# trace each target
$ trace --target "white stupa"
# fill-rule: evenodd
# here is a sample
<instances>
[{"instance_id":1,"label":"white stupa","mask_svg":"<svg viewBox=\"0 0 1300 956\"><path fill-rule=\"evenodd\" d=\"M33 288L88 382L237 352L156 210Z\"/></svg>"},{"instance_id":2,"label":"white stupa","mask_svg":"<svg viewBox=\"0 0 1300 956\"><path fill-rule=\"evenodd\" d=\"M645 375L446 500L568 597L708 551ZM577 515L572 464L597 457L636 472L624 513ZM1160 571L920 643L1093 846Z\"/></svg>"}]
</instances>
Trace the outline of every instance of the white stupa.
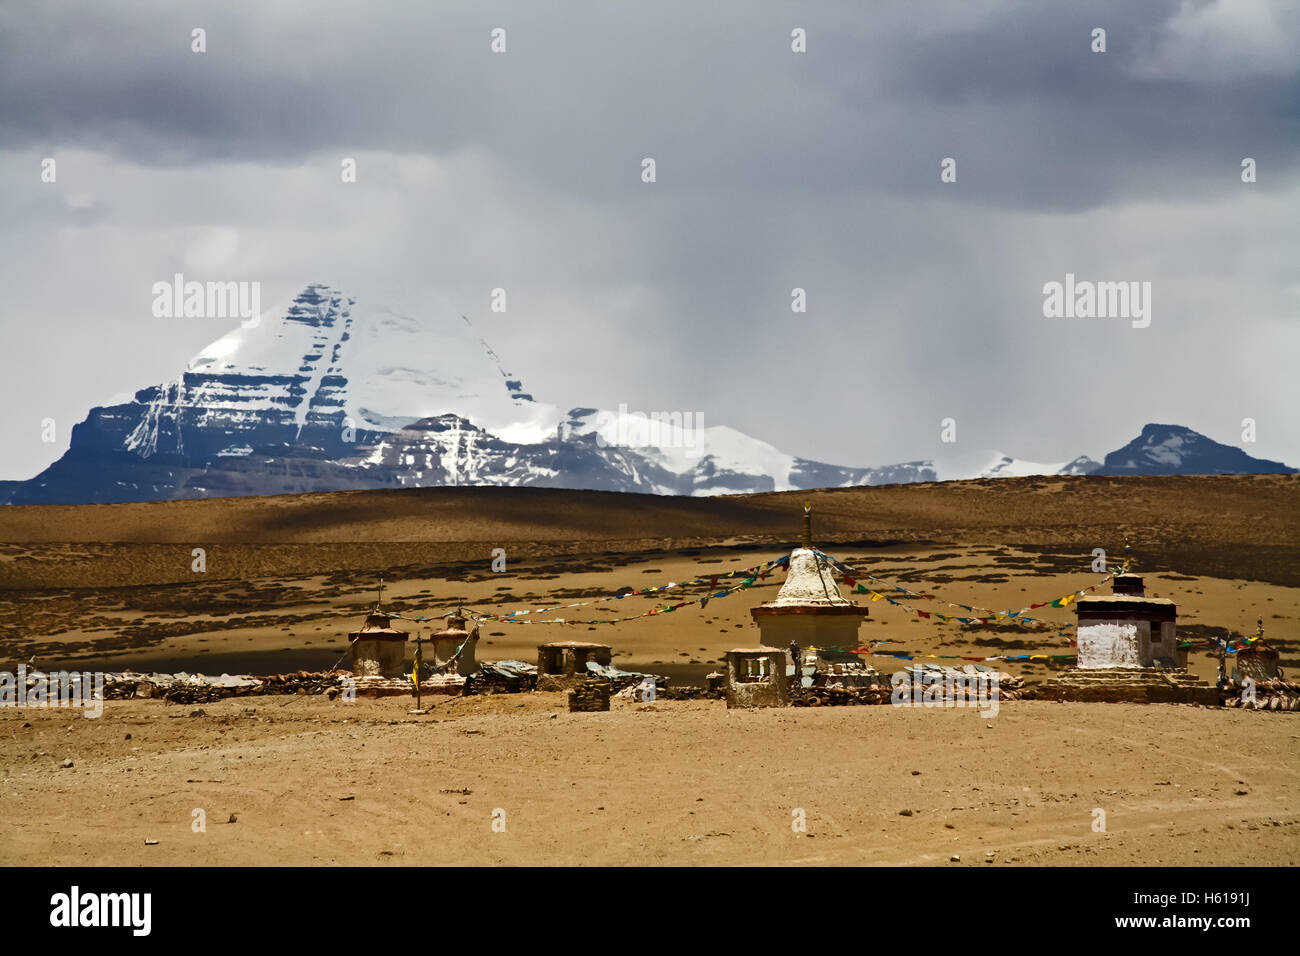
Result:
<instances>
[{"instance_id":1,"label":"white stupa","mask_svg":"<svg viewBox=\"0 0 1300 956\"><path fill-rule=\"evenodd\" d=\"M763 646L786 648L792 643L804 648L810 647L852 649L858 646L858 632L862 619L868 615L868 609L845 598L840 592L828 563L813 550L811 538L811 505L805 504L801 547L792 551L786 580L774 600L752 609L751 614L760 629L760 641Z\"/></svg>"}]
</instances>

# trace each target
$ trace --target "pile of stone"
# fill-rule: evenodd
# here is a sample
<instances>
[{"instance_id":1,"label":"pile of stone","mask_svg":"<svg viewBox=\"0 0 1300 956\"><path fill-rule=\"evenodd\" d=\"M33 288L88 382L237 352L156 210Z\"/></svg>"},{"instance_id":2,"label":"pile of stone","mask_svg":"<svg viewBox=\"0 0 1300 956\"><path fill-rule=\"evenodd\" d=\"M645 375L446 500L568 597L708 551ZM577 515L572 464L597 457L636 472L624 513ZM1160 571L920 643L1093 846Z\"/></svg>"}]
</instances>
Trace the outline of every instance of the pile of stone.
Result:
<instances>
[{"instance_id":1,"label":"pile of stone","mask_svg":"<svg viewBox=\"0 0 1300 956\"><path fill-rule=\"evenodd\" d=\"M683 685L670 687L667 678L659 677L654 679L654 697L647 698L646 691L647 685L645 681L627 685L613 695L618 699L638 701L653 700L679 700L724 699L725 691L720 688L712 690L706 687Z\"/></svg>"},{"instance_id":2,"label":"pile of stone","mask_svg":"<svg viewBox=\"0 0 1300 956\"><path fill-rule=\"evenodd\" d=\"M521 661L501 661L480 663L479 670L467 678L463 691L464 695L479 694L514 693L530 691L536 688L538 678L536 665Z\"/></svg>"},{"instance_id":3,"label":"pile of stone","mask_svg":"<svg viewBox=\"0 0 1300 956\"><path fill-rule=\"evenodd\" d=\"M862 687L825 686L816 688L805 688L792 694L791 705L795 707L808 707L889 704L891 699L891 689L887 684Z\"/></svg>"},{"instance_id":4,"label":"pile of stone","mask_svg":"<svg viewBox=\"0 0 1300 956\"><path fill-rule=\"evenodd\" d=\"M175 674L156 673L147 675L127 672L105 675L105 699L160 698L176 703L206 703L230 697L266 694L263 680L252 677L223 674L218 677L183 672Z\"/></svg>"},{"instance_id":5,"label":"pile of stone","mask_svg":"<svg viewBox=\"0 0 1300 956\"><path fill-rule=\"evenodd\" d=\"M660 695L663 699L672 700L725 699L725 688L718 686L713 688L696 686L683 685L666 688Z\"/></svg>"},{"instance_id":6,"label":"pile of stone","mask_svg":"<svg viewBox=\"0 0 1300 956\"><path fill-rule=\"evenodd\" d=\"M1170 703L1188 703L1214 706L1220 703L1218 689L1180 668L1074 668L1049 680L1037 688L1038 699L1089 702Z\"/></svg>"},{"instance_id":7,"label":"pile of stone","mask_svg":"<svg viewBox=\"0 0 1300 956\"><path fill-rule=\"evenodd\" d=\"M668 678L662 676L645 673L625 671L611 665L603 665L593 661L587 661L585 678L595 677L608 681L614 691L621 691L627 688L641 685L647 680L654 680L658 694L666 691L668 684Z\"/></svg>"},{"instance_id":8,"label":"pile of stone","mask_svg":"<svg viewBox=\"0 0 1300 956\"><path fill-rule=\"evenodd\" d=\"M350 675L345 672L321 672L300 671L260 677L227 675L213 676L181 672L176 674L156 673L152 674L116 673L105 675L104 693L105 699L163 699L170 703L185 704L208 703L232 697L294 694L317 695L338 689Z\"/></svg>"},{"instance_id":9,"label":"pile of stone","mask_svg":"<svg viewBox=\"0 0 1300 956\"><path fill-rule=\"evenodd\" d=\"M574 712L597 712L610 710L611 684L608 680L597 677L591 677L574 686L569 692L568 697L569 711Z\"/></svg>"},{"instance_id":10,"label":"pile of stone","mask_svg":"<svg viewBox=\"0 0 1300 956\"><path fill-rule=\"evenodd\" d=\"M867 688L883 684L888 685L889 679L888 675L883 675L873 667L861 662L823 662L819 661L811 679L811 686L816 687L862 687Z\"/></svg>"},{"instance_id":11,"label":"pile of stone","mask_svg":"<svg viewBox=\"0 0 1300 956\"><path fill-rule=\"evenodd\" d=\"M195 682L175 682L170 685L160 689L160 693L153 696L160 696L169 703L182 704L208 703L235 696L251 695L255 692L261 694L261 688L232 688Z\"/></svg>"},{"instance_id":12,"label":"pile of stone","mask_svg":"<svg viewBox=\"0 0 1300 956\"><path fill-rule=\"evenodd\" d=\"M888 675L883 675L874 668L860 662L827 662L818 660L810 676L806 666L801 668L801 680L791 688L791 705L799 707L889 704L891 688Z\"/></svg>"},{"instance_id":13,"label":"pile of stone","mask_svg":"<svg viewBox=\"0 0 1300 956\"><path fill-rule=\"evenodd\" d=\"M862 687L846 687L835 685L801 689L792 693L790 706L807 707L889 704L891 697L891 688L887 684Z\"/></svg>"},{"instance_id":14,"label":"pile of stone","mask_svg":"<svg viewBox=\"0 0 1300 956\"><path fill-rule=\"evenodd\" d=\"M938 703L942 701L968 702L979 697L990 697L996 684L998 701L1028 699L1035 696L1035 688L1026 687L1022 678L979 665L966 665L960 669L932 664L920 664L901 672L905 677L897 679L874 670L847 665L838 675L833 668L817 674L812 686L793 691L791 706L802 707L891 704L898 694L905 700Z\"/></svg>"},{"instance_id":15,"label":"pile of stone","mask_svg":"<svg viewBox=\"0 0 1300 956\"><path fill-rule=\"evenodd\" d=\"M1255 681L1252 686L1237 680L1228 681L1219 689L1222 706L1244 709L1279 711L1300 711L1300 682L1285 680L1280 677Z\"/></svg>"},{"instance_id":16,"label":"pile of stone","mask_svg":"<svg viewBox=\"0 0 1300 956\"><path fill-rule=\"evenodd\" d=\"M260 693L270 695L290 694L307 695L317 695L324 694L330 689L338 686L350 678L351 674L345 671L323 672L298 671L292 673L272 675L259 678L263 684Z\"/></svg>"}]
</instances>

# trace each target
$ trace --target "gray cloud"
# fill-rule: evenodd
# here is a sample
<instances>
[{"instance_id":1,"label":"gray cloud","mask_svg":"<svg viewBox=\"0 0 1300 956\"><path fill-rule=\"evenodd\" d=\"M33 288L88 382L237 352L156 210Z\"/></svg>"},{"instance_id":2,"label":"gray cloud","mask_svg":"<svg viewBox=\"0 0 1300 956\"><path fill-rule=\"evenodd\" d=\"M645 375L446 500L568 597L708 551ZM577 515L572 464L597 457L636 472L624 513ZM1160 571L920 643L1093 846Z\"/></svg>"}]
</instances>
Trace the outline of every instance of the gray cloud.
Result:
<instances>
[{"instance_id":1,"label":"gray cloud","mask_svg":"<svg viewBox=\"0 0 1300 956\"><path fill-rule=\"evenodd\" d=\"M958 416L962 440L1045 461L1109 451L1150 420L1178 421L1233 442L1242 416L1260 419L1258 455L1300 462L1293 355L1300 354L1293 261L1300 227L1300 21L1294 6L1246 0L1214 4L792 4L506 4L204 5L9 4L0 13L0 227L7 351L0 401L27 410L2 425L10 477L27 477L62 449L38 443L40 417L79 421L88 405L175 374L190 354L224 329L151 319L147 288L175 270L263 280L269 299L324 280L380 301L441 304L469 314L534 395L559 404L698 410L798 454L851 465L938 455L938 418ZM1152 328L1043 319L1041 285L1070 271L1087 278L1152 280L1156 292ZM487 291L508 287L510 313L487 314ZM338 183L341 157L359 158L359 183ZM58 185L39 183L41 157L59 158ZM791 287L808 289L810 313L789 312ZM490 54L488 30L507 28L508 53ZM957 157L958 183L939 183L939 160ZM1109 53L1088 52L1092 27L1107 28ZM790 53L789 30L807 28L809 53ZM1241 157L1259 161L1259 183L1241 184ZM659 182L639 182L641 157L657 159ZM208 54L188 50L193 26L207 29Z\"/></svg>"}]
</instances>

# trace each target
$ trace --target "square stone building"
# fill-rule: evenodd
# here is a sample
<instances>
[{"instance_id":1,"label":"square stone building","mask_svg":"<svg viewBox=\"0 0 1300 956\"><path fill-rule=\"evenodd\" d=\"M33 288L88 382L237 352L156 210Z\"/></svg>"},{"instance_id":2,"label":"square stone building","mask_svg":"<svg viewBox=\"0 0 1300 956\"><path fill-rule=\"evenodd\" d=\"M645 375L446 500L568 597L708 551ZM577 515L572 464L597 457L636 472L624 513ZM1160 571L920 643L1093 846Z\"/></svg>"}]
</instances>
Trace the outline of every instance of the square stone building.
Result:
<instances>
[{"instance_id":1,"label":"square stone building","mask_svg":"<svg viewBox=\"0 0 1300 956\"><path fill-rule=\"evenodd\" d=\"M1186 667L1187 649L1177 647L1176 619L1177 609L1173 600L1145 597L1143 580L1139 575L1121 574L1112 579L1112 595L1100 595L1082 598L1075 602L1077 621L1078 667L1083 669Z\"/></svg>"},{"instance_id":2,"label":"square stone building","mask_svg":"<svg viewBox=\"0 0 1300 956\"><path fill-rule=\"evenodd\" d=\"M780 649L768 647L734 649L726 653L725 693L727 708L784 707L789 701L786 667L787 653Z\"/></svg>"},{"instance_id":3,"label":"square stone building","mask_svg":"<svg viewBox=\"0 0 1300 956\"><path fill-rule=\"evenodd\" d=\"M538 650L537 673L537 687L539 691L568 689L587 679L589 672L586 665L589 661L608 667L612 662L612 649L610 645L578 641L560 641L539 645Z\"/></svg>"}]
</instances>

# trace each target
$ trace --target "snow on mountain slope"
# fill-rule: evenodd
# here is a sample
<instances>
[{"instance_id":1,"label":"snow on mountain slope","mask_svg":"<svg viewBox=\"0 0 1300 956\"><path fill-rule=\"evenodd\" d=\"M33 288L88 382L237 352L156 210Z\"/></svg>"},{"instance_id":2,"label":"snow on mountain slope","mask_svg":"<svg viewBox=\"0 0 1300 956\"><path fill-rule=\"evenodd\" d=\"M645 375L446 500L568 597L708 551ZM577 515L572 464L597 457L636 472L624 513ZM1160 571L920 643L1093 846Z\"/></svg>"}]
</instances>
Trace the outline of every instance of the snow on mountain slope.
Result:
<instances>
[{"instance_id":1,"label":"snow on mountain slope","mask_svg":"<svg viewBox=\"0 0 1300 956\"><path fill-rule=\"evenodd\" d=\"M1019 459L995 453L994 459L987 464L978 477L986 478L1007 477L1020 477L1057 474L1066 466L1065 462L1050 464L1037 463Z\"/></svg>"},{"instance_id":2,"label":"snow on mountain slope","mask_svg":"<svg viewBox=\"0 0 1300 956\"><path fill-rule=\"evenodd\" d=\"M507 375L486 343L476 335L468 319L460 315L436 322L384 310L363 312L354 319L351 337L340 349L340 358L348 377L346 412L353 420L381 427L392 419L412 420L454 412L510 442L525 444L541 443L554 433L562 417L557 407L521 398L521 386Z\"/></svg>"},{"instance_id":3,"label":"snow on mountain slope","mask_svg":"<svg viewBox=\"0 0 1300 956\"><path fill-rule=\"evenodd\" d=\"M566 425L571 435L592 436L601 447L629 449L675 475L686 475L704 466L712 475L721 472L739 475L765 475L772 479L772 490L791 490L796 457L781 452L773 446L727 426L705 425L702 413L642 413L621 408L616 411L574 410L583 414L571 416Z\"/></svg>"},{"instance_id":4,"label":"snow on mountain slope","mask_svg":"<svg viewBox=\"0 0 1300 956\"><path fill-rule=\"evenodd\" d=\"M1044 464L1026 461L1007 456L1000 452L986 449L972 449L934 460L933 465L939 480L943 481L998 477L1021 477L1035 475L1056 474L1065 464Z\"/></svg>"},{"instance_id":5,"label":"snow on mountain slope","mask_svg":"<svg viewBox=\"0 0 1300 956\"><path fill-rule=\"evenodd\" d=\"M1061 463L1039 463L1007 456L1000 452L981 449L945 458L934 464L940 481L1011 477L1025 477L1045 475L1076 475L1091 474L1101 465L1086 456L1080 456L1070 461Z\"/></svg>"}]
</instances>

